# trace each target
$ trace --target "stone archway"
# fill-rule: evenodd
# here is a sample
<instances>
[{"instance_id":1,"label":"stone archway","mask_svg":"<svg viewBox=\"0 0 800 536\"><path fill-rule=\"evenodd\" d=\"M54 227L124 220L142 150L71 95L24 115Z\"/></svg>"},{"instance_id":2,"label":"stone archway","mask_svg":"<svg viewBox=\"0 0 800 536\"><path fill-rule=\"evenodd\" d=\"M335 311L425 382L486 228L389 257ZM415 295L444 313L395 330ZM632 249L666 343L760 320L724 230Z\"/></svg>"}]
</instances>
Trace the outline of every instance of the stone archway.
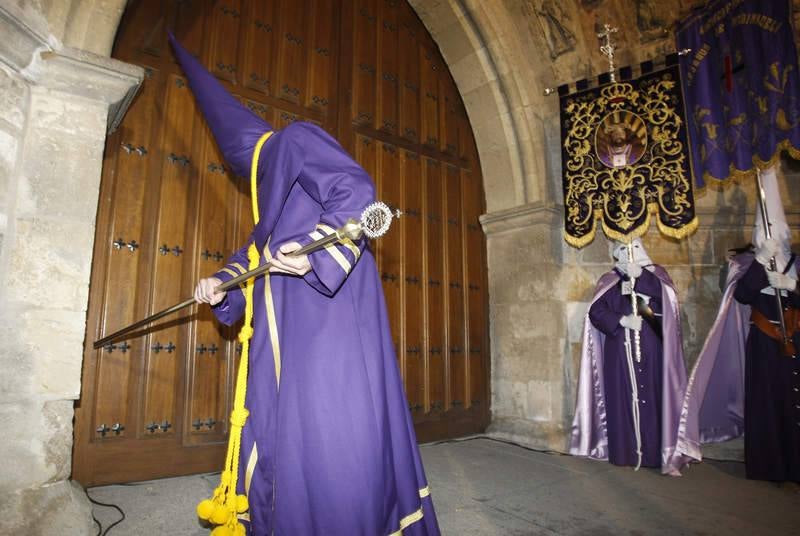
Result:
<instances>
[{"instance_id":1,"label":"stone archway","mask_svg":"<svg viewBox=\"0 0 800 536\"><path fill-rule=\"evenodd\" d=\"M493 435L548 449L564 450L573 397L569 360L565 358L567 305L563 291L557 289L563 273L563 249L558 184L560 156L551 149L558 147L557 102L543 96L540 75L550 70L550 61L541 62L534 70L527 58L542 44L531 40L531 34L519 31L520 21L514 18L522 3L513 8L501 3L448 0L440 2L410 1L438 44L460 90L475 133L484 180L487 213L480 219L487 234L492 372L492 422L489 429Z\"/></svg>"},{"instance_id":2,"label":"stone archway","mask_svg":"<svg viewBox=\"0 0 800 536\"><path fill-rule=\"evenodd\" d=\"M88 289L105 134L119 121L143 76L142 70L107 57L125 1L89 2L4 1L0 2L0 145L0 338L0 365L4 372L0 390L0 426L4 431L0 443L5 458L0 474L0 501L3 513L0 534L91 534L93 529L89 501L81 488L68 480L71 469L73 403L79 396Z\"/></svg>"},{"instance_id":3,"label":"stone archway","mask_svg":"<svg viewBox=\"0 0 800 536\"><path fill-rule=\"evenodd\" d=\"M70 483L73 402L79 395L86 304L103 149L109 123L120 117L142 76L141 70L108 58L126 0L95 1L1 0L0 27L5 38L0 47L0 184L6 185L0 203L0 326L5 344L0 351L0 364L15 381L1 391L0 418L4 430L14 430L0 439L0 448L11 455L0 477L0 495L6 514L0 522L0 531L12 532L24 526L26 534L87 533L91 525L88 501L80 489ZM487 213L482 220L488 235L495 433L515 437L541 435L519 427L521 423L544 423L549 445L562 442L566 385L560 364L564 339L551 334L564 332L565 305L559 297L539 287L554 274L562 256L552 184L552 163L546 159L546 121L537 110L539 90L516 73L524 46L514 35L513 15L501 4L455 0L410 2L439 45L462 94L476 137L485 183ZM531 373L522 345L534 339L544 355L557 356ZM553 319L531 331L524 320L532 315L534 307ZM531 271L541 271L531 282Z\"/></svg>"},{"instance_id":4,"label":"stone archway","mask_svg":"<svg viewBox=\"0 0 800 536\"><path fill-rule=\"evenodd\" d=\"M532 148L541 142L526 116L525 104L529 92L521 86L514 73L513 59L520 45L514 40L505 38L511 25L508 12L502 5L480 2L467 4L462 0L427 2L423 0L409 1L437 43L458 86L468 112L475 135L484 174L487 213L491 214L529 203L541 202L547 196L542 184L544 173L541 158L535 159Z\"/></svg>"}]
</instances>

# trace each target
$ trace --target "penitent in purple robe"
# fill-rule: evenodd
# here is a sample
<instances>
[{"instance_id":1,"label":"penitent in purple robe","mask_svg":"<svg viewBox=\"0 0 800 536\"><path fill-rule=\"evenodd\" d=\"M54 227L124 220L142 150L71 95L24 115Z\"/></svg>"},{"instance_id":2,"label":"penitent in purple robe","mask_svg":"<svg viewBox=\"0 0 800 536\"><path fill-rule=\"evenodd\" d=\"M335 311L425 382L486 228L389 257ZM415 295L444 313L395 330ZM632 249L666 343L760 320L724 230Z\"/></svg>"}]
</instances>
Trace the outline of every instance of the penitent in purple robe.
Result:
<instances>
[{"instance_id":1,"label":"penitent in purple robe","mask_svg":"<svg viewBox=\"0 0 800 536\"><path fill-rule=\"evenodd\" d=\"M622 294L621 283L624 276L614 269L601 277L585 320L582 357L577 405L571 433L570 453L608 461L615 464L636 466L637 462L636 443L632 402L632 387L625 347L625 328L619 325L620 318L632 312L630 296ZM677 475L685 460L675 452L680 407L686 383L685 366L683 360L678 303L673 283L664 269L656 265L646 267L636 282L636 292L650 297L650 306L660 323L660 334L643 319L640 335L642 359L637 363L634 359L634 373L637 385L639 403L642 461L643 466L660 467L663 473Z\"/></svg>"},{"instance_id":2,"label":"penitent in purple robe","mask_svg":"<svg viewBox=\"0 0 800 536\"><path fill-rule=\"evenodd\" d=\"M691 373L682 409L678 445L679 451L696 459L701 458L701 444L729 440L744 434L746 471L748 478L779 481L786 480L800 481L800 360L782 356L778 344L750 324L751 308L754 307L773 321L777 316L774 295L761 292L769 286L764 269L749 252L734 257L730 260L726 287L717 316ZM800 297L786 295L785 305L800 306ZM794 335L795 346L800 342L800 336ZM794 261L794 265L800 271L800 262Z\"/></svg>"},{"instance_id":3,"label":"penitent in purple robe","mask_svg":"<svg viewBox=\"0 0 800 536\"><path fill-rule=\"evenodd\" d=\"M252 535L437 535L439 531L395 357L383 295L373 256L364 239L328 247L308 256L313 269L303 277L275 274L255 280L254 317L246 406L250 413L242 433L239 491L248 495L250 509L243 520ZM335 230L375 200L372 179L328 134L313 124L298 122L274 133L261 150L258 171L258 199L260 218L249 240L215 276L226 282L247 268L247 246L254 241L266 262L283 243L295 241L304 245ZM174 49L218 144L236 175L248 176L256 140L272 127L240 105L215 79L173 39ZM243 316L245 301L242 291L230 291L214 311L221 323L233 324Z\"/></svg>"},{"instance_id":4,"label":"penitent in purple robe","mask_svg":"<svg viewBox=\"0 0 800 536\"><path fill-rule=\"evenodd\" d=\"M745 461L747 478L776 481L800 481L800 360L783 355L780 343L752 325L747 338L745 360ZM733 296L738 302L748 305L773 321L777 321L778 317L775 295L762 292L765 288L770 288L765 269L759 262L752 262L739 281ZM800 308L800 296L793 291L783 297L784 307ZM793 254L783 273L787 273L796 260ZM795 348L800 348L800 333L794 333ZM791 325L788 330L793 333L797 327Z\"/></svg>"},{"instance_id":5,"label":"penitent in purple robe","mask_svg":"<svg viewBox=\"0 0 800 536\"><path fill-rule=\"evenodd\" d=\"M604 357L603 376L606 408L608 413L608 461L616 465L637 465L637 459L631 398L632 388L625 346L625 329L619 323L621 317L632 313L631 298L621 292L622 281L629 279L623 275L619 282L610 288L591 305L589 312L590 322L605 335L603 350ZM643 467L661 467L661 432L660 428L662 385L661 377L662 365L662 350L661 333L654 330L651 325L643 321L640 335L641 361L634 364L639 403L642 462ZM661 316L661 281L648 270L643 270L635 285L636 292L650 297L649 305L655 314Z\"/></svg>"}]
</instances>

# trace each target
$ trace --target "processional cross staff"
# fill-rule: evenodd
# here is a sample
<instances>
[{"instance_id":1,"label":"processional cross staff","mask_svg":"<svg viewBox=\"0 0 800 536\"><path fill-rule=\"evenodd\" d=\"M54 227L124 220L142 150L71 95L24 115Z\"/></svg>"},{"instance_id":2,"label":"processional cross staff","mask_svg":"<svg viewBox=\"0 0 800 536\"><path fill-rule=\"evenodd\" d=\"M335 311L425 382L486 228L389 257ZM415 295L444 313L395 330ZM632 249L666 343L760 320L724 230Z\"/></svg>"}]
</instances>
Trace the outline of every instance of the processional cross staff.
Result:
<instances>
[{"instance_id":1,"label":"processional cross staff","mask_svg":"<svg viewBox=\"0 0 800 536\"><path fill-rule=\"evenodd\" d=\"M641 347L641 335L639 330L635 330L625 327L625 346L631 389L631 406L636 444L637 463L634 470L640 469L642 458L642 447L638 390L638 383L636 379L634 361L638 364L642 360ZM617 44L612 40L612 36L618 32L618 28L606 23L603 28L603 32L597 34L598 39L604 40L600 47L600 52L608 59L609 67L608 71L611 83L616 83L616 68L614 59L617 48ZM639 311L639 301L635 290L636 278L628 274L629 280L623 286L623 293L630 296L633 317L641 318ZM629 237L628 241L627 254L628 266L632 265L634 261L633 248L633 238ZM633 340L631 340L631 332L633 332Z\"/></svg>"},{"instance_id":2,"label":"processional cross staff","mask_svg":"<svg viewBox=\"0 0 800 536\"><path fill-rule=\"evenodd\" d=\"M314 241L287 255L298 256L314 252L334 243L348 239L357 240L361 238L362 234L371 239L379 238L387 232L394 218L399 218L402 213L397 209L393 212L386 203L376 202L366 207L363 211L359 221L349 220L332 234ZM196 303L194 296L138 321L97 340L93 344L94 349L98 349L128 333ZM266 273L272 266L271 262L266 262L256 268L229 280L215 288L215 293L220 293L236 287L250 279Z\"/></svg>"},{"instance_id":3,"label":"processional cross staff","mask_svg":"<svg viewBox=\"0 0 800 536\"><path fill-rule=\"evenodd\" d=\"M614 58L617 45L612 39L613 34L618 33L618 28L606 23L603 32L597 34L598 38L605 41L600 47L600 52L607 57L609 64L609 71L610 79L612 83L616 82L615 70L616 71ZM641 348L640 335L639 331L634 331L634 338L633 351L636 362L641 362ZM630 277L630 292L633 314L639 316L637 299L636 294L633 290L635 286L636 278ZM632 240L629 240L627 251L629 264L633 264ZM630 330L626 328L626 348L629 355L631 351L630 334Z\"/></svg>"},{"instance_id":4,"label":"processional cross staff","mask_svg":"<svg viewBox=\"0 0 800 536\"><path fill-rule=\"evenodd\" d=\"M597 34L597 37L605 41L605 43L601 45L600 49L601 53L607 57L609 62L609 73L611 82L616 82L614 55L617 45L612 39L612 34L618 33L618 28L605 23L603 32Z\"/></svg>"}]
</instances>

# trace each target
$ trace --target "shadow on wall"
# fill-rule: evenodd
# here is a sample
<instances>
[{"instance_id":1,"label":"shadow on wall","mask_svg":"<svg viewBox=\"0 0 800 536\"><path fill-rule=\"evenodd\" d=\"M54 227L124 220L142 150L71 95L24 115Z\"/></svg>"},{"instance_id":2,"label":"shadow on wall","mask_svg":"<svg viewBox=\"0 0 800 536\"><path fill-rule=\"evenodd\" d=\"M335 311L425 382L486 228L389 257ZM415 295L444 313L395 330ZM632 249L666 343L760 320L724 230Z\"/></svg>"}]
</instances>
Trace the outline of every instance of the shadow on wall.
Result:
<instances>
[{"instance_id":1,"label":"shadow on wall","mask_svg":"<svg viewBox=\"0 0 800 536\"><path fill-rule=\"evenodd\" d=\"M724 185L712 185L697 197L705 195L714 199L714 211L700 214L702 232L693 237L689 237L687 244L695 244L701 247L687 247L688 255L688 284L685 297L681 304L681 324L687 370L691 370L701 350L707 335L715 319L727 275L727 261L730 249L744 247L750 239L747 233L749 228L748 215L749 201L742 185L737 182L731 182ZM698 244L704 237L707 242Z\"/></svg>"}]
</instances>

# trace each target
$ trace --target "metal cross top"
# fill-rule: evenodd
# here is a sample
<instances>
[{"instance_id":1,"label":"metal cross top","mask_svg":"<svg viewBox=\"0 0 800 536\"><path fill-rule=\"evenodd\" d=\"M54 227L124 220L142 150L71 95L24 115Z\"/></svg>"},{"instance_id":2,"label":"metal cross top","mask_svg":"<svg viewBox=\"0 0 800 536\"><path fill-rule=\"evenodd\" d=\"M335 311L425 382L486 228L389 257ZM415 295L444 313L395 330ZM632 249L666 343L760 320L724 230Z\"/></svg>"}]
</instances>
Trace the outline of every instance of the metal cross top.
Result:
<instances>
[{"instance_id":1,"label":"metal cross top","mask_svg":"<svg viewBox=\"0 0 800 536\"><path fill-rule=\"evenodd\" d=\"M612 41L612 35L618 31L618 27L613 27L609 24L604 24L604 32L596 34L598 38L606 41L600 48L601 53L609 59L609 73L611 82L616 82L615 75L615 71L614 54L617 47L616 43Z\"/></svg>"}]
</instances>

